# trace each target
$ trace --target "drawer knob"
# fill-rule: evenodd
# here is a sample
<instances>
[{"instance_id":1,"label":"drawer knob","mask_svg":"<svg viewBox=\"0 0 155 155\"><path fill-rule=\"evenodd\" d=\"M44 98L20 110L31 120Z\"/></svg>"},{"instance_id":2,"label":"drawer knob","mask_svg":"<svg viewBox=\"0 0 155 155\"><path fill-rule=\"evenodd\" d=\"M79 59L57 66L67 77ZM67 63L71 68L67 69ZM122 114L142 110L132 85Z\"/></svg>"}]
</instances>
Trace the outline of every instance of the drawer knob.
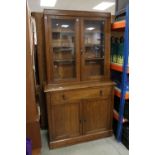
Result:
<instances>
[{"instance_id":1,"label":"drawer knob","mask_svg":"<svg viewBox=\"0 0 155 155\"><path fill-rule=\"evenodd\" d=\"M63 93L62 97L65 101L66 97Z\"/></svg>"},{"instance_id":2,"label":"drawer knob","mask_svg":"<svg viewBox=\"0 0 155 155\"><path fill-rule=\"evenodd\" d=\"M104 91L100 90L100 96L103 96L103 92Z\"/></svg>"}]
</instances>

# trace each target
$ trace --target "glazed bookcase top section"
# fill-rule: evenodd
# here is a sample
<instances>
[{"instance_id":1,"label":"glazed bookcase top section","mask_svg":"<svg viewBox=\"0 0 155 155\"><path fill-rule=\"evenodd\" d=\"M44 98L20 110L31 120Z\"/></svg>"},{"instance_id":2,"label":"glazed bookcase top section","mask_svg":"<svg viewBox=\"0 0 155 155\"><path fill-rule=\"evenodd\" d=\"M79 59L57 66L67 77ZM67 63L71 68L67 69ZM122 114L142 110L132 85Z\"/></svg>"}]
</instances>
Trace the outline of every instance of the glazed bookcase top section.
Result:
<instances>
[{"instance_id":1,"label":"glazed bookcase top section","mask_svg":"<svg viewBox=\"0 0 155 155\"><path fill-rule=\"evenodd\" d=\"M78 17L80 16L85 17L83 16L88 17L111 17L111 13L107 12L97 12L83 11L66 10L49 9L44 9L44 14L47 15L55 15L70 16L75 16L75 17L77 16Z\"/></svg>"},{"instance_id":2,"label":"glazed bookcase top section","mask_svg":"<svg viewBox=\"0 0 155 155\"><path fill-rule=\"evenodd\" d=\"M54 10L45 10L44 22L45 26L46 55L47 73L47 84L56 83L61 83L83 81L87 81L91 80L95 81L102 80L109 80L110 62L110 32L111 28L110 19L109 13L93 12L74 11ZM50 13L47 16L46 12Z\"/></svg>"}]
</instances>

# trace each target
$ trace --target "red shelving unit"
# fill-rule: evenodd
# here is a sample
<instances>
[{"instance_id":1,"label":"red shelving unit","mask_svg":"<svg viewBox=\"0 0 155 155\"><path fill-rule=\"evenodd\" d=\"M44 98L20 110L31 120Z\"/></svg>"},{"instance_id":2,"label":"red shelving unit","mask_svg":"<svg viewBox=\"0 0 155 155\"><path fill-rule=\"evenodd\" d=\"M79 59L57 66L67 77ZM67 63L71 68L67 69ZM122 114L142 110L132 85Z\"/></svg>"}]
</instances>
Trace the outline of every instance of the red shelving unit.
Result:
<instances>
[{"instance_id":1,"label":"red shelving unit","mask_svg":"<svg viewBox=\"0 0 155 155\"><path fill-rule=\"evenodd\" d=\"M115 87L114 92L114 93L117 97L121 97L121 90L119 88ZM126 92L125 97L125 99L129 99L129 92Z\"/></svg>"},{"instance_id":2,"label":"red shelving unit","mask_svg":"<svg viewBox=\"0 0 155 155\"><path fill-rule=\"evenodd\" d=\"M121 20L123 21L119 21L112 23L111 28L113 30L120 29L124 29L126 25L126 24L125 20Z\"/></svg>"},{"instance_id":3,"label":"red shelving unit","mask_svg":"<svg viewBox=\"0 0 155 155\"><path fill-rule=\"evenodd\" d=\"M112 68L110 69L121 72L123 71L123 66L119 64L115 63L111 63L110 67ZM129 73L129 69L128 67L127 73Z\"/></svg>"},{"instance_id":4,"label":"red shelving unit","mask_svg":"<svg viewBox=\"0 0 155 155\"><path fill-rule=\"evenodd\" d=\"M118 122L119 118L119 115L117 111L115 110L113 110L113 114L114 120L115 118ZM128 122L128 119L124 118L123 119L123 123Z\"/></svg>"}]
</instances>

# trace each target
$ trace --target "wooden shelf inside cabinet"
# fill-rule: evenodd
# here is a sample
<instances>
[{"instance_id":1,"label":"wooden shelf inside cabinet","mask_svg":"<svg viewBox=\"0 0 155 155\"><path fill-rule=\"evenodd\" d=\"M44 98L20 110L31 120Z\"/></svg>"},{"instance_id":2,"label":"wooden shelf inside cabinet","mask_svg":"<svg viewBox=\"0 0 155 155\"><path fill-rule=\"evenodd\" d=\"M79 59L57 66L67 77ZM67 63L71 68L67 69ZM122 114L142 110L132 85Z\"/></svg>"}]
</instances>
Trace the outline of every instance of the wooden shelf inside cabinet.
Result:
<instances>
[{"instance_id":1,"label":"wooden shelf inside cabinet","mask_svg":"<svg viewBox=\"0 0 155 155\"><path fill-rule=\"evenodd\" d=\"M102 32L98 30L99 31L95 30L97 31L85 31L85 34L89 34L98 33L103 34L103 32Z\"/></svg>"},{"instance_id":2,"label":"wooden shelf inside cabinet","mask_svg":"<svg viewBox=\"0 0 155 155\"><path fill-rule=\"evenodd\" d=\"M72 47L55 47L53 48L58 48L60 49L53 52L70 52L75 49Z\"/></svg>"},{"instance_id":3,"label":"wooden shelf inside cabinet","mask_svg":"<svg viewBox=\"0 0 155 155\"><path fill-rule=\"evenodd\" d=\"M95 58L85 58L86 61L93 61L104 60L103 56L102 58L98 57Z\"/></svg>"},{"instance_id":4,"label":"wooden shelf inside cabinet","mask_svg":"<svg viewBox=\"0 0 155 155\"><path fill-rule=\"evenodd\" d=\"M119 21L112 23L111 28L112 30L123 29L124 29L126 24L125 20L121 20L123 21Z\"/></svg>"},{"instance_id":5,"label":"wooden shelf inside cabinet","mask_svg":"<svg viewBox=\"0 0 155 155\"><path fill-rule=\"evenodd\" d=\"M64 46L53 46L53 48L72 48L73 50L73 46L66 46L62 45Z\"/></svg>"},{"instance_id":6,"label":"wooden shelf inside cabinet","mask_svg":"<svg viewBox=\"0 0 155 155\"><path fill-rule=\"evenodd\" d=\"M114 93L117 97L121 97L121 90L117 87L115 87L114 92ZM129 99L129 92L126 92L125 97L125 99Z\"/></svg>"},{"instance_id":7,"label":"wooden shelf inside cabinet","mask_svg":"<svg viewBox=\"0 0 155 155\"><path fill-rule=\"evenodd\" d=\"M111 63L110 67L111 69L116 71L123 72L123 66L120 64L115 63ZM129 69L128 67L127 73L129 73Z\"/></svg>"},{"instance_id":8,"label":"wooden shelf inside cabinet","mask_svg":"<svg viewBox=\"0 0 155 155\"><path fill-rule=\"evenodd\" d=\"M52 33L76 33L73 31L59 31L56 30L52 31Z\"/></svg>"},{"instance_id":9,"label":"wooden shelf inside cabinet","mask_svg":"<svg viewBox=\"0 0 155 155\"><path fill-rule=\"evenodd\" d=\"M114 120L115 118L118 122L119 120L119 116L118 112L114 109L113 110L113 114ZM128 121L128 119L124 118L123 119L123 123L129 122Z\"/></svg>"},{"instance_id":10,"label":"wooden shelf inside cabinet","mask_svg":"<svg viewBox=\"0 0 155 155\"><path fill-rule=\"evenodd\" d=\"M85 44L85 47L93 47L98 46L103 47L103 45L97 44Z\"/></svg>"},{"instance_id":11,"label":"wooden shelf inside cabinet","mask_svg":"<svg viewBox=\"0 0 155 155\"><path fill-rule=\"evenodd\" d=\"M63 64L68 64L76 62L75 61L75 59L65 59L61 60L62 59L58 60L54 60L54 63Z\"/></svg>"},{"instance_id":12,"label":"wooden shelf inside cabinet","mask_svg":"<svg viewBox=\"0 0 155 155\"><path fill-rule=\"evenodd\" d=\"M53 48L73 48L75 46L63 46L65 45L61 46L55 46L54 44Z\"/></svg>"}]
</instances>

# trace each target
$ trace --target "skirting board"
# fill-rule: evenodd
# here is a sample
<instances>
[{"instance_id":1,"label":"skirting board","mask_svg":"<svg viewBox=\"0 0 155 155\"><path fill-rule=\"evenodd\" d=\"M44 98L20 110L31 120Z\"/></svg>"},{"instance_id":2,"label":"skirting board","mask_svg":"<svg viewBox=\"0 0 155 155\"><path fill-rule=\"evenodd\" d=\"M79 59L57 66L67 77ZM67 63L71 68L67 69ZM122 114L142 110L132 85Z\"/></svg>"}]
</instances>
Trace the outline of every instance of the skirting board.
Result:
<instances>
[{"instance_id":1,"label":"skirting board","mask_svg":"<svg viewBox=\"0 0 155 155\"><path fill-rule=\"evenodd\" d=\"M75 144L88 141L97 139L107 137L112 136L113 132L112 130L108 130L110 131L99 132L91 134L79 136L79 137L70 138L62 140L60 140L49 142L49 148L51 149L61 147Z\"/></svg>"}]
</instances>

